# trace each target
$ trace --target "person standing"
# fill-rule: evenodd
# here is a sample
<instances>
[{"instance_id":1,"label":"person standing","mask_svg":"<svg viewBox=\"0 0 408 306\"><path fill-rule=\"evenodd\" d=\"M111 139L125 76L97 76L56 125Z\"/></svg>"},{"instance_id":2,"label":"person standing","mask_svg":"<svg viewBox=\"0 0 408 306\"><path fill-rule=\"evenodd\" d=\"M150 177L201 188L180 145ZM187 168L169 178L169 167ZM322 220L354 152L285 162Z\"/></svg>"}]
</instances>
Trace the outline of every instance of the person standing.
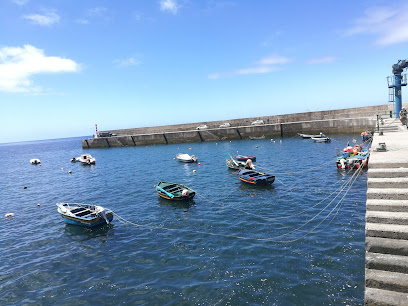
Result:
<instances>
[{"instance_id":1,"label":"person standing","mask_svg":"<svg viewBox=\"0 0 408 306\"><path fill-rule=\"evenodd\" d=\"M402 125L407 125L407 111L404 106L399 113L399 115Z\"/></svg>"}]
</instances>

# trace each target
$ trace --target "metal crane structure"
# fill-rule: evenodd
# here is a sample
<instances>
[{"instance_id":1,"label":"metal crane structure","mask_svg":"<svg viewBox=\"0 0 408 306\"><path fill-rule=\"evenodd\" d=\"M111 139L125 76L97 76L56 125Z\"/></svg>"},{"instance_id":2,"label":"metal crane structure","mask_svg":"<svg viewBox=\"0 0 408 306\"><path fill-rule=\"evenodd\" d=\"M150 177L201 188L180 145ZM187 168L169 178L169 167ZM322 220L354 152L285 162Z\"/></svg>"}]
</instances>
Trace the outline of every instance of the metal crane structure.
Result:
<instances>
[{"instance_id":1,"label":"metal crane structure","mask_svg":"<svg viewBox=\"0 0 408 306\"><path fill-rule=\"evenodd\" d=\"M399 118L399 113L402 107L402 102L401 87L407 85L407 74L402 74L403 70L408 67L408 59L403 60L398 60L397 64L392 64L392 70L393 76L387 77L389 92L389 102L395 102L395 108L396 118Z\"/></svg>"}]
</instances>

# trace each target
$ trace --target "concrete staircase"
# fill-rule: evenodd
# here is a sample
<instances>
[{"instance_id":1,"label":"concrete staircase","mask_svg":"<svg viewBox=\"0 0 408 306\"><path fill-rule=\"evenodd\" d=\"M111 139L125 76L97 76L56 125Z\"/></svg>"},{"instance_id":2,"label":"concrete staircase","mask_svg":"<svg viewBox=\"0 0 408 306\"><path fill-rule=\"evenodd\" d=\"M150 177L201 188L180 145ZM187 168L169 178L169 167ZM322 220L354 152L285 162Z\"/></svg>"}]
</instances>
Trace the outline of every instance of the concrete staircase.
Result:
<instances>
[{"instance_id":1,"label":"concrete staircase","mask_svg":"<svg viewBox=\"0 0 408 306\"><path fill-rule=\"evenodd\" d=\"M370 156L367 185L366 220L365 298L365 305L408 305L408 134L398 127L402 125L397 121L384 121L384 128L380 127L380 131L383 131L383 135L376 133L373 140L372 149L378 147L379 143L386 143L387 152L373 152Z\"/></svg>"}]
</instances>

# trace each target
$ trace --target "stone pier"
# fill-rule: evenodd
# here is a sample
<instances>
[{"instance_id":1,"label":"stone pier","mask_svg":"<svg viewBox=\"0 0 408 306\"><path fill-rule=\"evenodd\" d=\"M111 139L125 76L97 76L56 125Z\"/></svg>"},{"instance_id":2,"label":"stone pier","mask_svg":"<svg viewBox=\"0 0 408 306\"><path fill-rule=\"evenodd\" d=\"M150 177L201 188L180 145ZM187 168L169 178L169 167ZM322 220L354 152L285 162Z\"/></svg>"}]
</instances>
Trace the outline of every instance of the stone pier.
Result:
<instances>
[{"instance_id":1,"label":"stone pier","mask_svg":"<svg viewBox=\"0 0 408 306\"><path fill-rule=\"evenodd\" d=\"M408 132L406 127L401 125L400 121L395 119L386 119L379 127L380 133L375 133L371 149L379 148L385 144L387 151L372 151L370 156L367 185L366 220L366 231L365 280L365 305L408 305Z\"/></svg>"}]
</instances>

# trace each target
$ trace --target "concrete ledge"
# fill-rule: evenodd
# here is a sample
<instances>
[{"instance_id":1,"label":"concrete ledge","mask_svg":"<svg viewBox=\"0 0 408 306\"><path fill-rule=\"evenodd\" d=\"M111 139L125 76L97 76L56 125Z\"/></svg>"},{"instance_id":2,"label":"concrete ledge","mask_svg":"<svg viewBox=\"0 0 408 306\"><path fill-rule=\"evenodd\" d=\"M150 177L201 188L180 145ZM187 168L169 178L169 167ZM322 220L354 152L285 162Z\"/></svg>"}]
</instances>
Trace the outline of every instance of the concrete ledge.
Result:
<instances>
[{"instance_id":1,"label":"concrete ledge","mask_svg":"<svg viewBox=\"0 0 408 306\"><path fill-rule=\"evenodd\" d=\"M367 199L366 206L366 210L369 211L380 211L399 212L408 212L408 200L397 200L375 199Z\"/></svg>"},{"instance_id":2,"label":"concrete ledge","mask_svg":"<svg viewBox=\"0 0 408 306\"><path fill-rule=\"evenodd\" d=\"M364 305L389 306L404 306L408 305L408 295L405 293L395 292L386 290L370 288L366 288L365 293L365 300Z\"/></svg>"},{"instance_id":3,"label":"concrete ledge","mask_svg":"<svg viewBox=\"0 0 408 306\"><path fill-rule=\"evenodd\" d=\"M366 237L377 237L384 238L399 239L408 240L408 226L404 225L392 225L388 224L370 223L366 223Z\"/></svg>"},{"instance_id":4,"label":"concrete ledge","mask_svg":"<svg viewBox=\"0 0 408 306\"><path fill-rule=\"evenodd\" d=\"M408 275L401 273L384 271L372 269L365 269L366 279L366 286L372 288L394 291L404 293L408 293Z\"/></svg>"},{"instance_id":5,"label":"concrete ledge","mask_svg":"<svg viewBox=\"0 0 408 306\"><path fill-rule=\"evenodd\" d=\"M370 155L370 159L369 166L370 167L367 172L368 176L368 178L389 178L404 177L408 177L408 168L401 168L403 167L397 168L371 168L371 163L372 155Z\"/></svg>"},{"instance_id":6,"label":"concrete ledge","mask_svg":"<svg viewBox=\"0 0 408 306\"><path fill-rule=\"evenodd\" d=\"M408 213L400 212L395 212L375 211L367 211L366 214L366 222L371 223L391 224L400 225L408 225Z\"/></svg>"},{"instance_id":7,"label":"concrete ledge","mask_svg":"<svg viewBox=\"0 0 408 306\"><path fill-rule=\"evenodd\" d=\"M408 190L408 177L400 177L396 178L368 178L367 181L367 186L370 188L407 188Z\"/></svg>"},{"instance_id":8,"label":"concrete ledge","mask_svg":"<svg viewBox=\"0 0 408 306\"><path fill-rule=\"evenodd\" d=\"M384 188L386 189L378 188L369 188L367 191L367 199L377 199L398 200L403 200L408 199L408 189L402 188Z\"/></svg>"},{"instance_id":9,"label":"concrete ledge","mask_svg":"<svg viewBox=\"0 0 408 306\"><path fill-rule=\"evenodd\" d=\"M408 273L408 261L406 256L394 255L389 254L373 253L368 252L366 255L366 262L365 264L367 269L373 269L393 272L404 273Z\"/></svg>"},{"instance_id":10,"label":"concrete ledge","mask_svg":"<svg viewBox=\"0 0 408 306\"><path fill-rule=\"evenodd\" d=\"M376 253L391 254L395 255L408 256L408 241L404 240L394 239L383 238L371 237L367 237L365 242L366 252Z\"/></svg>"}]
</instances>

